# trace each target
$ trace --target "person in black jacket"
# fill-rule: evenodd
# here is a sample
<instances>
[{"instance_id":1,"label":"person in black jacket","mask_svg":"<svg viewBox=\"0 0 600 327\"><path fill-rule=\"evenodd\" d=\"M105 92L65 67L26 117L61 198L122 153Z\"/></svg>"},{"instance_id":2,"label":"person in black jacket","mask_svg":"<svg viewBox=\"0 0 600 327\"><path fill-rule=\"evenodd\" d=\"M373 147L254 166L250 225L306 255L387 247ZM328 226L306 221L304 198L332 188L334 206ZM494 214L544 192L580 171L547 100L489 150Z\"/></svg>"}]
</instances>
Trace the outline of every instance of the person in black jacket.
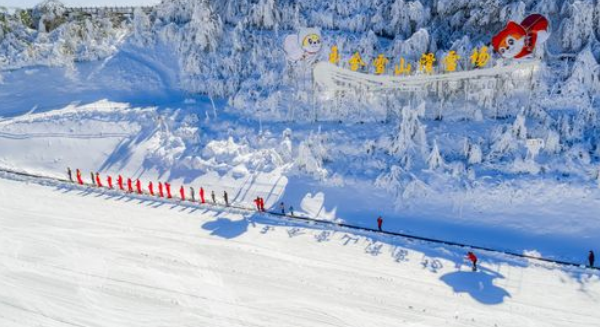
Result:
<instances>
[{"instance_id":1,"label":"person in black jacket","mask_svg":"<svg viewBox=\"0 0 600 327\"><path fill-rule=\"evenodd\" d=\"M594 252L591 250L590 249L588 258L589 262L589 267L594 267L595 257Z\"/></svg>"}]
</instances>

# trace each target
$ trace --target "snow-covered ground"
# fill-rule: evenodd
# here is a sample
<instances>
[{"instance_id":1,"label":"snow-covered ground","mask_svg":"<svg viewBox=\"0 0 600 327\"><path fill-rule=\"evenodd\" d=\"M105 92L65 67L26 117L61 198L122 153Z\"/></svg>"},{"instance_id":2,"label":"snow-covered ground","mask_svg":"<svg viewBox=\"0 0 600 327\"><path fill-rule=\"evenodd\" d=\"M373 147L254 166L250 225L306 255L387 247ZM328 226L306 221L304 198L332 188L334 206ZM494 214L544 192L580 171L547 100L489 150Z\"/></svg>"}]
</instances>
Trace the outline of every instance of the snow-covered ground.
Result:
<instances>
[{"instance_id":1,"label":"snow-covered ground","mask_svg":"<svg viewBox=\"0 0 600 327\"><path fill-rule=\"evenodd\" d=\"M502 176L492 175L477 179L465 188L453 188L457 181L449 172L425 171L421 173L427 182L411 182L400 196L401 201L372 181L385 164L383 157L365 157L362 153L369 145L364 140L377 140L381 135L378 122L359 125L331 123L309 124L259 123L227 109L224 102L188 95L175 89L172 75L157 62L169 63L139 54L134 56L126 49L100 63L79 64L78 74L70 77L66 69L40 67L6 73L0 96L4 104L0 112L4 117L0 124L0 167L64 177L66 167L83 169L86 179L91 171L140 178L143 182L168 180L175 185L200 186L221 196L226 190L233 201L249 207L257 196L265 197L268 206L277 209L280 202L294 206L297 212L323 219L338 219L353 224L372 227L378 214L384 216L386 229L519 252L537 251L546 256L574 262L585 262L587 251L596 247L596 237L600 232L600 220L594 213L600 210L600 192L595 185L575 183L569 180L525 177L504 181ZM435 123L432 127L438 134L459 133L462 128L487 128L484 123ZM34 97L27 87L39 79L43 80ZM400 172L401 179L409 173Z\"/></svg>"},{"instance_id":2,"label":"snow-covered ground","mask_svg":"<svg viewBox=\"0 0 600 327\"><path fill-rule=\"evenodd\" d=\"M0 226L0 325L6 326L269 326L597 326L600 316L596 309L600 300L600 277L590 271L544 266L508 258L482 255L481 272L471 272L463 262L464 251L369 234L359 235L341 230L324 230L314 226L292 224L273 218L218 212L64 187L46 186L2 178L0 182Z\"/></svg>"},{"instance_id":3,"label":"snow-covered ground","mask_svg":"<svg viewBox=\"0 0 600 327\"><path fill-rule=\"evenodd\" d=\"M169 181L176 193L181 184L216 193L219 202L225 190L234 204L250 207L259 195L272 210L293 206L297 214L373 228L380 214L387 230L584 263L589 250L598 250L600 196L599 43L596 39L600 21L591 16L600 6L594 1L400 1L304 1L210 1L188 0L165 1L147 14L138 9L133 17L105 14L64 16L65 7L52 0L30 12L0 11L0 167L64 178L67 167L81 169L87 182L91 172L142 179L143 183ZM403 240L286 223L268 217L248 216L206 208L179 207L170 204L0 178L0 318L13 325L121 326L126 325L401 325L545 326L598 325L599 280L590 271L536 265L506 257L482 254L484 270L475 274L464 270L461 250L407 242ZM343 63L357 50L369 64L380 52L396 60L401 56L418 66L419 55L430 51L440 60L452 49L462 57L455 80L436 82L453 74L405 77L421 85L405 92L327 92L312 83L311 67L287 63L281 45L285 37L308 25L322 28L324 49L315 60L327 60L327 47L338 44ZM510 19L518 21L531 11L546 14L555 28L546 46L535 54L541 62L535 74L499 74L492 68L470 70L469 56ZM391 76L365 79L364 72L340 74L334 86L352 76L364 79L399 81ZM495 54L490 65L502 64Z\"/></svg>"}]
</instances>

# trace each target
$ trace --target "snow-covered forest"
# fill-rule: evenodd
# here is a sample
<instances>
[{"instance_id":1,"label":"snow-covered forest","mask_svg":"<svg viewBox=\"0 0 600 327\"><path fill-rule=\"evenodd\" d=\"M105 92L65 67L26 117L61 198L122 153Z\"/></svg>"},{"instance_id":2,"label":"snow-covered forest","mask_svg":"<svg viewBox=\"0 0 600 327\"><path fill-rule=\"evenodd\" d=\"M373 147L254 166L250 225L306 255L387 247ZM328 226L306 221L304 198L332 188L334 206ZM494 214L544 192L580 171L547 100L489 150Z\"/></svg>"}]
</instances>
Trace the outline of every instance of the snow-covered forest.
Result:
<instances>
[{"instance_id":1,"label":"snow-covered forest","mask_svg":"<svg viewBox=\"0 0 600 327\"><path fill-rule=\"evenodd\" d=\"M239 118L223 139L211 141L197 136L163 135L164 148L147 158L164 169L169 161L182 170L211 170L197 158L217 157L224 147L233 153L254 153L261 163L247 166L253 172L283 166L289 172L338 186L351 181L367 182L406 205L406 199L456 191L465 196L463 192L487 186L513 185L520 190L536 183L564 183L594 188L600 183L600 139L598 120L600 0L489 0L485 1L415 0L332 1L302 0L182 0L164 1L149 12L138 10L130 17L105 13L90 16L71 12L57 0L46 0L31 10L0 11L0 76L18 68L42 66L66 67L67 74L78 75L78 63L105 60L125 49L155 58L175 75L174 87L190 95L199 95L226 102L225 112ZM379 55L416 61L422 53L433 52L439 59L452 50L465 59L474 49L489 44L492 36L510 20L518 21L533 12L544 14L551 21L551 37L535 55L542 63L534 77L474 81L436 85L411 93L348 93L334 99L321 97L312 83L310 68L287 63L282 45L285 37L303 27L320 27L324 44L319 60L327 60L330 46L338 45L343 62L358 50L367 64ZM242 119L262 124L256 135L243 132ZM204 118L194 116L178 127L185 129Z\"/></svg>"}]
</instances>

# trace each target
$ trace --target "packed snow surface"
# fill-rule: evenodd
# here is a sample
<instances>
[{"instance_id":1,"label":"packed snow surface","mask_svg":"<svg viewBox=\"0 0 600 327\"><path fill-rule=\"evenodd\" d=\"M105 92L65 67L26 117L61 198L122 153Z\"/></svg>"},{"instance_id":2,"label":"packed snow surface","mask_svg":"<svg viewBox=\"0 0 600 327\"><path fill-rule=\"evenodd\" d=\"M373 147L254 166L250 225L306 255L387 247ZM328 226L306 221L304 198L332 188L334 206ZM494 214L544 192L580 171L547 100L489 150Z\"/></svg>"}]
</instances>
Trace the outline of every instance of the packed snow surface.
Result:
<instances>
[{"instance_id":1,"label":"packed snow surface","mask_svg":"<svg viewBox=\"0 0 600 327\"><path fill-rule=\"evenodd\" d=\"M199 326L597 326L600 316L596 308L600 299L600 277L590 271L538 265L509 258L481 255L481 270L473 273L463 261L464 251L367 233L362 235L338 230L321 229L317 226L299 225L258 215L248 216L119 195L63 186L45 186L1 177L0 196L4 201L0 209L0 321L2 326Z\"/></svg>"}]
</instances>

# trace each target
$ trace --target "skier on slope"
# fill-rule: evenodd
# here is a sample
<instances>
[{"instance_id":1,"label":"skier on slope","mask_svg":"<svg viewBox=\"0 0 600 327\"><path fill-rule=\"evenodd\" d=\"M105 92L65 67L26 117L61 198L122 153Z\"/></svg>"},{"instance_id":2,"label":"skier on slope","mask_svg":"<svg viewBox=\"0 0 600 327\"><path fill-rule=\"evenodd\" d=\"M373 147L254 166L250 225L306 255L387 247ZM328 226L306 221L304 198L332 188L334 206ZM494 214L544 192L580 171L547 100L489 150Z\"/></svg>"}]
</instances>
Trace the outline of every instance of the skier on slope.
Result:
<instances>
[{"instance_id":1,"label":"skier on slope","mask_svg":"<svg viewBox=\"0 0 600 327\"><path fill-rule=\"evenodd\" d=\"M137 178L136 185L137 193L140 194L144 193L143 192L141 186L141 181L138 179Z\"/></svg>"},{"instance_id":2,"label":"skier on slope","mask_svg":"<svg viewBox=\"0 0 600 327\"><path fill-rule=\"evenodd\" d=\"M96 186L96 182L94 173L92 172L90 173L92 184L92 185Z\"/></svg>"},{"instance_id":3,"label":"skier on slope","mask_svg":"<svg viewBox=\"0 0 600 327\"><path fill-rule=\"evenodd\" d=\"M112 177L110 176L111 175L107 176L107 183L110 189L113 189Z\"/></svg>"},{"instance_id":4,"label":"skier on slope","mask_svg":"<svg viewBox=\"0 0 600 327\"><path fill-rule=\"evenodd\" d=\"M67 171L68 177L70 182L73 182L72 176L72 172L69 166L67 169Z\"/></svg>"},{"instance_id":5,"label":"skier on slope","mask_svg":"<svg viewBox=\"0 0 600 327\"><path fill-rule=\"evenodd\" d=\"M163 198L164 196L163 190L163 186L162 182L159 182L158 185L159 193L159 197Z\"/></svg>"},{"instance_id":6,"label":"skier on slope","mask_svg":"<svg viewBox=\"0 0 600 327\"><path fill-rule=\"evenodd\" d=\"M214 191L211 191L211 195L212 201L214 204L217 204L215 195Z\"/></svg>"},{"instance_id":7,"label":"skier on slope","mask_svg":"<svg viewBox=\"0 0 600 327\"><path fill-rule=\"evenodd\" d=\"M96 183L97 187L101 187L103 186L101 181L100 176L98 172L96 172Z\"/></svg>"},{"instance_id":8,"label":"skier on slope","mask_svg":"<svg viewBox=\"0 0 600 327\"><path fill-rule=\"evenodd\" d=\"M203 187L200 188L200 193L201 203L204 204L205 202L205 196Z\"/></svg>"},{"instance_id":9,"label":"skier on slope","mask_svg":"<svg viewBox=\"0 0 600 327\"><path fill-rule=\"evenodd\" d=\"M149 192L151 196L154 196L153 182L151 180L148 185Z\"/></svg>"},{"instance_id":10,"label":"skier on slope","mask_svg":"<svg viewBox=\"0 0 600 327\"><path fill-rule=\"evenodd\" d=\"M190 189L191 201L193 202L197 201L195 199L195 189L192 187L190 187Z\"/></svg>"},{"instance_id":11,"label":"skier on slope","mask_svg":"<svg viewBox=\"0 0 600 327\"><path fill-rule=\"evenodd\" d=\"M133 189L132 182L131 178L128 178L127 181L128 191L129 193L133 193Z\"/></svg>"},{"instance_id":12,"label":"skier on slope","mask_svg":"<svg viewBox=\"0 0 600 327\"><path fill-rule=\"evenodd\" d=\"M265 205L264 198L260 197L260 209L262 212L266 212L265 207Z\"/></svg>"},{"instance_id":13,"label":"skier on slope","mask_svg":"<svg viewBox=\"0 0 600 327\"><path fill-rule=\"evenodd\" d=\"M181 186L179 191L180 195L181 201L185 201L185 190L184 186Z\"/></svg>"},{"instance_id":14,"label":"skier on slope","mask_svg":"<svg viewBox=\"0 0 600 327\"><path fill-rule=\"evenodd\" d=\"M76 176L79 184L81 185L85 184L84 183L81 176L81 172L78 168L76 171Z\"/></svg>"},{"instance_id":15,"label":"skier on slope","mask_svg":"<svg viewBox=\"0 0 600 327\"><path fill-rule=\"evenodd\" d=\"M284 202L281 202L280 204L281 214L284 215L285 215L285 207Z\"/></svg>"},{"instance_id":16,"label":"skier on slope","mask_svg":"<svg viewBox=\"0 0 600 327\"><path fill-rule=\"evenodd\" d=\"M592 268L594 267L595 260L595 256L593 251L591 249L589 252L588 259L589 263L589 267Z\"/></svg>"},{"instance_id":17,"label":"skier on slope","mask_svg":"<svg viewBox=\"0 0 600 327\"><path fill-rule=\"evenodd\" d=\"M119 175L117 180L119 187L120 190L123 191L124 191L123 181L123 177L120 175Z\"/></svg>"},{"instance_id":18,"label":"skier on slope","mask_svg":"<svg viewBox=\"0 0 600 327\"><path fill-rule=\"evenodd\" d=\"M225 205L228 206L229 206L229 202L228 195L226 191L224 191L224 197Z\"/></svg>"},{"instance_id":19,"label":"skier on slope","mask_svg":"<svg viewBox=\"0 0 600 327\"><path fill-rule=\"evenodd\" d=\"M294 208L295 207L291 206L289 208L290 215L293 216L294 216Z\"/></svg>"},{"instance_id":20,"label":"skier on slope","mask_svg":"<svg viewBox=\"0 0 600 327\"><path fill-rule=\"evenodd\" d=\"M167 194L167 198L170 199L172 198L171 190L170 186L172 186L167 182L164 183L164 184Z\"/></svg>"},{"instance_id":21,"label":"skier on slope","mask_svg":"<svg viewBox=\"0 0 600 327\"><path fill-rule=\"evenodd\" d=\"M378 230L381 231L382 231L382 226L383 220L381 216L380 215L377 219Z\"/></svg>"},{"instance_id":22,"label":"skier on slope","mask_svg":"<svg viewBox=\"0 0 600 327\"><path fill-rule=\"evenodd\" d=\"M477 263L478 259L476 255L472 252L470 250L467 254L467 258L472 264L472 271L477 271Z\"/></svg>"}]
</instances>

